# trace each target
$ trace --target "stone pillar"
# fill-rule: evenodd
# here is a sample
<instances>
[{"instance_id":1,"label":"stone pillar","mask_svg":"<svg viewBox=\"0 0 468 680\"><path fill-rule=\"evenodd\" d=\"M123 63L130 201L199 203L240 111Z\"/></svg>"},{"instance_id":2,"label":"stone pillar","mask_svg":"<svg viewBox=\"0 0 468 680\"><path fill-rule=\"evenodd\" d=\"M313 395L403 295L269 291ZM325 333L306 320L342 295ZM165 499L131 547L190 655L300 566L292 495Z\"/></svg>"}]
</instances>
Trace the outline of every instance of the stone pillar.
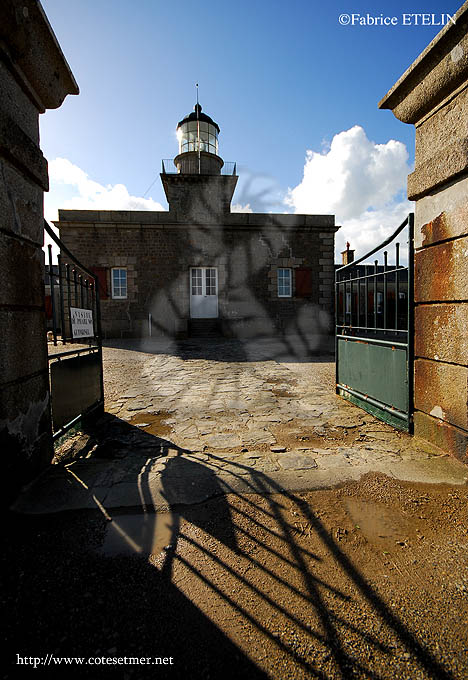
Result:
<instances>
[{"instance_id":1,"label":"stone pillar","mask_svg":"<svg viewBox=\"0 0 468 680\"><path fill-rule=\"evenodd\" d=\"M0 349L0 444L2 472L3 500L11 499L17 489L50 460L53 454L51 431L46 331L44 307L43 256L43 192L48 190L47 163L39 147L39 114L50 108L58 108L67 94L78 94L78 88L40 4L37 0L3 0L0 4L0 172L0 314L2 334Z\"/></svg>"},{"instance_id":2,"label":"stone pillar","mask_svg":"<svg viewBox=\"0 0 468 680\"><path fill-rule=\"evenodd\" d=\"M378 105L392 110L397 119L416 126L415 171L408 177L408 198L415 201L415 309L414 434L431 442L463 461L468 461L468 188L468 1L455 14L455 24L450 23L441 31Z\"/></svg>"}]
</instances>

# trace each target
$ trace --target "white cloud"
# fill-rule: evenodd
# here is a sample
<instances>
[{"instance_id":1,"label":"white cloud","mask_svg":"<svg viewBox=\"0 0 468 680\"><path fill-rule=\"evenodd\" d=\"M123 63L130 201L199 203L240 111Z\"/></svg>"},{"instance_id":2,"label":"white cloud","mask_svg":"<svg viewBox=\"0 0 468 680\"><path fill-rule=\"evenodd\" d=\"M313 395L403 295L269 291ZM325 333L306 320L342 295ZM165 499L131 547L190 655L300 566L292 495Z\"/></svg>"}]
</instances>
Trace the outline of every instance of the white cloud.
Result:
<instances>
[{"instance_id":1,"label":"white cloud","mask_svg":"<svg viewBox=\"0 0 468 680\"><path fill-rule=\"evenodd\" d=\"M57 208L70 209L135 210L164 210L162 205L150 198L137 197L130 195L124 184L108 185L104 186L89 178L88 174L65 158L56 158L49 163L50 190L45 199L45 209L46 219L51 220L57 219ZM63 189L67 190L68 197L63 199Z\"/></svg>"},{"instance_id":2,"label":"white cloud","mask_svg":"<svg viewBox=\"0 0 468 680\"><path fill-rule=\"evenodd\" d=\"M358 257L380 242L397 227L412 208L412 204L402 197L405 193L407 176L411 170L408 164L408 153L404 144L391 139L385 144L376 144L368 139L363 127L355 126L334 136L329 148L320 153L307 150L303 179L299 185L288 191L285 201L297 213L324 214L336 214L336 223L343 226L336 235L336 250L337 256L348 240Z\"/></svg>"},{"instance_id":3,"label":"white cloud","mask_svg":"<svg viewBox=\"0 0 468 680\"><path fill-rule=\"evenodd\" d=\"M232 204L231 208L231 212L236 213L253 213L253 211L249 203L245 205L241 205L240 203L235 203L237 204Z\"/></svg>"},{"instance_id":4,"label":"white cloud","mask_svg":"<svg viewBox=\"0 0 468 680\"><path fill-rule=\"evenodd\" d=\"M346 247L346 242L350 243L355 252L356 259L379 244L394 231L401 224L412 209L412 204L408 201L402 201L381 210L369 210L362 213L359 217L344 221L342 228L335 234L335 263L341 263L341 253ZM400 258L402 263L406 262L406 236L400 239ZM392 244L389 249L389 262L394 261L394 247Z\"/></svg>"}]
</instances>

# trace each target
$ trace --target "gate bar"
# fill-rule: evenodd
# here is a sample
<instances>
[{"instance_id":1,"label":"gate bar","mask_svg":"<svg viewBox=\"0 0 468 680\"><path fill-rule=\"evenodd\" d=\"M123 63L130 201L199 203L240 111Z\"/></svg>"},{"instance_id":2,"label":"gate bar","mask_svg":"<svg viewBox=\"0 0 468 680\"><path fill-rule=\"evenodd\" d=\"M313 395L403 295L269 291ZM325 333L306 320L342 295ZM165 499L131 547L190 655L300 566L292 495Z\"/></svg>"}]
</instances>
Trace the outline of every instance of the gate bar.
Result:
<instances>
[{"instance_id":1,"label":"gate bar","mask_svg":"<svg viewBox=\"0 0 468 680\"><path fill-rule=\"evenodd\" d=\"M405 226L411 222L413 225L414 221L414 217L410 220L412 213L409 214L401 224L386 240L375 247L370 251L356 260L352 262L337 269L337 273L342 272L346 269L356 265L362 262L369 257L386 246L402 231Z\"/></svg>"},{"instance_id":2,"label":"gate bar","mask_svg":"<svg viewBox=\"0 0 468 680\"><path fill-rule=\"evenodd\" d=\"M384 329L378 327L366 326L353 326L352 329L354 331L362 330L379 331L383 331ZM407 333L407 329L386 329L388 333L397 333L401 334L403 333ZM348 328L348 326L340 324L337 324L336 328ZM354 337L353 335L348 337Z\"/></svg>"},{"instance_id":3,"label":"gate bar","mask_svg":"<svg viewBox=\"0 0 468 680\"><path fill-rule=\"evenodd\" d=\"M365 344L369 343L385 345L395 347L407 348L407 343L394 342L387 340L383 340L372 338L364 338L360 336L358 337L347 335L343 335L339 334L335 337L351 341L358 342Z\"/></svg>"},{"instance_id":4,"label":"gate bar","mask_svg":"<svg viewBox=\"0 0 468 680\"><path fill-rule=\"evenodd\" d=\"M69 350L50 355L49 357L49 361L52 361L60 359L65 356L76 355L83 353L91 354L95 354L100 348L96 346L91 347L87 347L74 350Z\"/></svg>"},{"instance_id":5,"label":"gate bar","mask_svg":"<svg viewBox=\"0 0 468 680\"><path fill-rule=\"evenodd\" d=\"M88 268L81 264L71 252L61 241L58 237L45 219L44 220L44 227L48 234L68 257L74 261L76 265L94 279L96 278L96 275L91 272Z\"/></svg>"},{"instance_id":6,"label":"gate bar","mask_svg":"<svg viewBox=\"0 0 468 680\"><path fill-rule=\"evenodd\" d=\"M408 373L407 377L408 381L408 405L409 415L408 419L409 427L409 432L412 434L414 430L413 412L414 408L414 306L414 273L413 269L414 261L414 213L410 213L408 217L408 225L409 229L408 238L408 290L407 294L408 314L408 326L407 330L408 334Z\"/></svg>"},{"instance_id":7,"label":"gate bar","mask_svg":"<svg viewBox=\"0 0 468 680\"><path fill-rule=\"evenodd\" d=\"M378 408L390 413L398 418L409 422L409 415L391 407L387 406L382 403L375 400L346 386L341 384L337 384L337 390L343 390L360 399L365 401Z\"/></svg>"},{"instance_id":8,"label":"gate bar","mask_svg":"<svg viewBox=\"0 0 468 680\"><path fill-rule=\"evenodd\" d=\"M51 297L52 320L53 326L53 330L54 346L57 346L57 331L56 316L55 305L54 282L53 272L52 255L52 248L51 244L48 245L49 263L49 278Z\"/></svg>"},{"instance_id":9,"label":"gate bar","mask_svg":"<svg viewBox=\"0 0 468 680\"><path fill-rule=\"evenodd\" d=\"M395 252L396 259L395 280L395 326L398 330L398 322L399 300L399 295L400 291L399 284L400 281L399 276L399 260L400 244L397 242L395 245L396 254Z\"/></svg>"},{"instance_id":10,"label":"gate bar","mask_svg":"<svg viewBox=\"0 0 468 680\"><path fill-rule=\"evenodd\" d=\"M60 309L62 338L62 345L66 344L65 316L64 311L64 297L62 277L62 265L60 252L57 257L58 259L59 284Z\"/></svg>"}]
</instances>

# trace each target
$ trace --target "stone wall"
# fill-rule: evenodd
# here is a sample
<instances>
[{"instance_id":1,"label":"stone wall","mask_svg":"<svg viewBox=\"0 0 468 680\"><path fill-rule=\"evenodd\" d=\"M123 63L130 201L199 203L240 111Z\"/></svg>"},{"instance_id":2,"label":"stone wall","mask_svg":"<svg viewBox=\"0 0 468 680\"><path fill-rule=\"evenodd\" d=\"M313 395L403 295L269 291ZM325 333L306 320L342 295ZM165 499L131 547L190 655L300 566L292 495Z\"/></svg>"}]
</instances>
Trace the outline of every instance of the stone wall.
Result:
<instances>
[{"instance_id":1,"label":"stone wall","mask_svg":"<svg viewBox=\"0 0 468 680\"><path fill-rule=\"evenodd\" d=\"M457 12L455 25L445 27L380 103L381 108L389 108L401 121L416 125L415 171L408 177L408 199L416 201L415 216L415 309L414 430L416 435L433 443L468 463L468 125L468 2Z\"/></svg>"},{"instance_id":2,"label":"stone wall","mask_svg":"<svg viewBox=\"0 0 468 680\"><path fill-rule=\"evenodd\" d=\"M245 214L226 214L222 225L201 225L175 222L169 212L105 212L60 210L58 224L62 240L85 266L106 268L107 289L110 290L110 268L122 266L128 270L128 296L126 300L104 299L101 303L103 330L107 337L140 336L148 333L148 314L152 313L153 331L171 335L186 335L190 316L189 273L192 266L214 266L218 268L219 282L219 316L223 333L228 336L248 337L281 333L299 333L320 338L331 331L333 311L334 234L337 229L332 216ZM277 298L277 267L290 267L293 271L293 290L298 290L294 280L297 270L310 269L311 290L309 295Z\"/></svg>"},{"instance_id":3,"label":"stone wall","mask_svg":"<svg viewBox=\"0 0 468 680\"><path fill-rule=\"evenodd\" d=\"M9 500L19 486L51 459L53 452L51 433L46 332L45 327L43 270L43 192L48 190L47 164L39 147L39 113L60 106L67 93L78 93L77 87L40 5L32 0L4 0L0 6L0 144L0 320L2 331L0 358L0 449L2 457L2 499Z\"/></svg>"}]
</instances>

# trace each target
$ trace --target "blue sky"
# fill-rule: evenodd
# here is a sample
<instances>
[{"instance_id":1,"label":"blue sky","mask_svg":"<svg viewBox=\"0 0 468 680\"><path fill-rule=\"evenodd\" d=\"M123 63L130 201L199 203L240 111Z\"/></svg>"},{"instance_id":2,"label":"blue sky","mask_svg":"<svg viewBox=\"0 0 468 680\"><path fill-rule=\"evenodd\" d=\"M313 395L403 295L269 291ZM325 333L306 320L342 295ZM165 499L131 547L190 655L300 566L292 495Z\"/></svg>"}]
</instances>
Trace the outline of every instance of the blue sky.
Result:
<instances>
[{"instance_id":1,"label":"blue sky","mask_svg":"<svg viewBox=\"0 0 468 680\"><path fill-rule=\"evenodd\" d=\"M199 85L202 108L220 124L220 155L227 161L237 161L239 173L238 209L284 212L336 212L338 222L348 226L338 241L354 236L360 248L369 245L409 208L404 202L405 177L414 159L414 128L397 121L391 112L377 110L378 101L440 30L442 26L402 25L402 13L454 14L462 3L446 0L443 6L432 0L412 2L329 2L264 0L206 3L183 0L172 2L153 0L43 0L43 6L81 90L79 96L68 96L61 108L41 116L41 147L51 166L51 193L46 199L46 216L52 218L57 207L89 207L109 199L109 207L120 207L114 196L141 198L160 171L161 159L177 155L176 123L194 107L196 81ZM344 13L398 18L397 26L341 26L337 17ZM145 197L150 203L130 203L138 207L167 207L159 178ZM345 179L350 174L365 176L384 159L388 167L389 181L381 174L365 184ZM357 226L361 216L366 224L364 231ZM307 151L309 167L304 178ZM393 139L402 144L387 145Z\"/></svg>"}]
</instances>

